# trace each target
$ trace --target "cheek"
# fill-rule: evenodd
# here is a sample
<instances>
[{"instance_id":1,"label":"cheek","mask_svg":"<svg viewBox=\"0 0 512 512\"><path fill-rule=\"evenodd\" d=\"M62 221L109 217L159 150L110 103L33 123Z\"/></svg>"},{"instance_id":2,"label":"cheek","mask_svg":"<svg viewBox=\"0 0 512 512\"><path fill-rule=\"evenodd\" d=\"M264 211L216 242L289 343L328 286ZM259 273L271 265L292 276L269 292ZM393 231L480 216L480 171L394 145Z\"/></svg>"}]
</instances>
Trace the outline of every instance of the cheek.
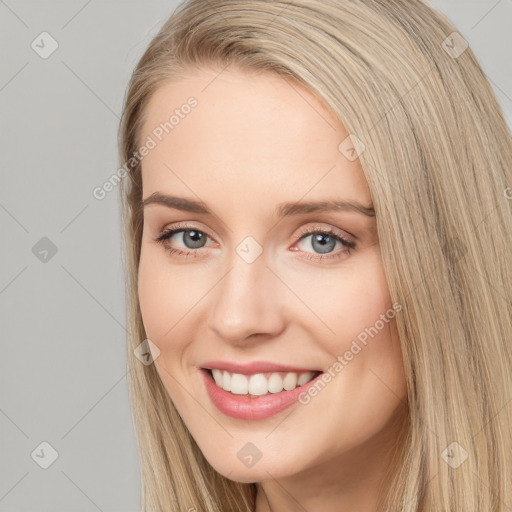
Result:
<instances>
[{"instance_id":1,"label":"cheek","mask_svg":"<svg viewBox=\"0 0 512 512\"><path fill-rule=\"evenodd\" d=\"M365 332L365 329L376 325L382 329L381 315L386 314L392 307L384 271L376 254L370 254L352 264L334 269L319 269L315 272L310 272L308 280L295 275L294 281L298 284L296 290L297 294L315 315L306 315L309 319L313 318L314 322L318 327L318 334L325 340L332 340L332 348L343 348L343 344Z\"/></svg>"},{"instance_id":2,"label":"cheek","mask_svg":"<svg viewBox=\"0 0 512 512\"><path fill-rule=\"evenodd\" d=\"M396 396L405 397L405 380L402 357L396 326L396 316L401 313L393 308L384 271L377 254L373 254L351 266L330 272L330 276L319 273L305 285L301 286L300 293L304 301L315 314L316 318L307 314L309 324L303 323L303 327L311 332L311 327L315 325L315 339L321 349L330 355L331 362L329 366L336 382L335 386L341 386L345 391L350 390L349 394L339 393L347 399L346 407L351 406L352 400L356 396L367 403L373 403L372 407L387 407L394 404Z\"/></svg>"},{"instance_id":3,"label":"cheek","mask_svg":"<svg viewBox=\"0 0 512 512\"><path fill-rule=\"evenodd\" d=\"M172 306L169 302L173 295L166 293L165 279L162 274L162 266L160 262L149 254L143 248L139 265L138 282L138 293L141 312L146 334L149 338L156 341L160 339L167 329L169 329L171 319L167 313L173 310Z\"/></svg>"},{"instance_id":4,"label":"cheek","mask_svg":"<svg viewBox=\"0 0 512 512\"><path fill-rule=\"evenodd\" d=\"M138 278L138 293L141 312L147 336L161 342L167 339L177 340L176 334L182 325L186 323L186 314L200 299L205 290L197 288L197 282L190 280L190 275L185 272L178 266L174 266L169 263L162 249L147 248L143 247L140 260Z\"/></svg>"},{"instance_id":5,"label":"cheek","mask_svg":"<svg viewBox=\"0 0 512 512\"><path fill-rule=\"evenodd\" d=\"M183 275L178 266L173 269L166 259L166 254L159 254L151 248L142 249L139 267L138 280L138 292L141 314L146 335L158 348L160 353L154 362L157 371L170 396L177 405L187 400L182 394L182 387L179 383L184 381L185 377L181 374L181 370L177 365L188 345L191 331L190 326L187 322L187 313L200 298L201 294L199 289L193 294L194 286Z\"/></svg>"}]
</instances>

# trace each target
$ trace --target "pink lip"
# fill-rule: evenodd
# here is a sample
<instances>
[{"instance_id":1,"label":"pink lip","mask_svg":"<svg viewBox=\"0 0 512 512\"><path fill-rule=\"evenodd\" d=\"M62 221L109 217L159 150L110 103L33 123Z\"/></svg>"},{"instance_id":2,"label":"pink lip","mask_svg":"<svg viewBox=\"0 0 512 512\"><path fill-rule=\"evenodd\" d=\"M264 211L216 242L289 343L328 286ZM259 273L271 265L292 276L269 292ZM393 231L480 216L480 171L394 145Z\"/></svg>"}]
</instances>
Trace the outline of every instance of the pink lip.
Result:
<instances>
[{"instance_id":1,"label":"pink lip","mask_svg":"<svg viewBox=\"0 0 512 512\"><path fill-rule=\"evenodd\" d=\"M242 364L225 361L208 361L201 365L202 368L224 370L232 373L236 373L248 375L257 373L276 372L296 372L319 371L318 369L302 368L287 366L264 361L258 361L247 364Z\"/></svg>"},{"instance_id":2,"label":"pink lip","mask_svg":"<svg viewBox=\"0 0 512 512\"><path fill-rule=\"evenodd\" d=\"M249 396L233 394L217 386L208 370L201 369L207 392L214 405L223 413L228 416L239 419L250 420L255 420L267 418L276 414L286 409L298 401L300 395L313 385L322 374L319 375L304 385L289 391L284 391L274 394L270 393L256 398L250 398Z\"/></svg>"}]
</instances>

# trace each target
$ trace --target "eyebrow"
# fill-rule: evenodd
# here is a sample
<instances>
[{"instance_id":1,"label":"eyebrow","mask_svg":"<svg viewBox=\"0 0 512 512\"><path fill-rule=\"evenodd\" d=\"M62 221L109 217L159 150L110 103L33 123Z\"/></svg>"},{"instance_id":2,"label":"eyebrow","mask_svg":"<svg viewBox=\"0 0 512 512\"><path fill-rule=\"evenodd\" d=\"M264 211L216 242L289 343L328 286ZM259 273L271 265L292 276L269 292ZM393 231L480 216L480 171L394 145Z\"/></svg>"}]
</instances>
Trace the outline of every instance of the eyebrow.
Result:
<instances>
[{"instance_id":1,"label":"eyebrow","mask_svg":"<svg viewBox=\"0 0 512 512\"><path fill-rule=\"evenodd\" d=\"M325 200L323 201L295 202L288 202L277 205L274 213L280 218L289 216L328 211L354 211L362 214L368 217L375 217L375 212L373 206L366 206L356 201L338 200ZM159 192L155 192L142 201L143 208L151 204L158 204L166 207L197 214L214 215L212 211L203 202L186 198L168 195Z\"/></svg>"}]
</instances>

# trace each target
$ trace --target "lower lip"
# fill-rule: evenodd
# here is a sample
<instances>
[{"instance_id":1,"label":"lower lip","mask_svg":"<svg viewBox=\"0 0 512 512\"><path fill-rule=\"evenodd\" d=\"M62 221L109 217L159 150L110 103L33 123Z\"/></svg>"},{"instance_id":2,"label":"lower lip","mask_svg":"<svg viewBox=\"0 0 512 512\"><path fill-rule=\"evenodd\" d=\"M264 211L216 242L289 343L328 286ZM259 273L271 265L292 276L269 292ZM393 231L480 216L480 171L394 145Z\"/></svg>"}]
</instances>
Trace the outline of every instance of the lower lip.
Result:
<instances>
[{"instance_id":1,"label":"lower lip","mask_svg":"<svg viewBox=\"0 0 512 512\"><path fill-rule=\"evenodd\" d=\"M207 392L214 405L223 413L228 416L239 419L252 420L262 419L270 417L286 409L297 402L301 393L306 392L310 386L314 385L321 374L305 384L289 391L284 390L278 393L272 394L273 393L254 398L244 395L237 395L227 391L217 386L209 372L205 369L201 369Z\"/></svg>"}]
</instances>

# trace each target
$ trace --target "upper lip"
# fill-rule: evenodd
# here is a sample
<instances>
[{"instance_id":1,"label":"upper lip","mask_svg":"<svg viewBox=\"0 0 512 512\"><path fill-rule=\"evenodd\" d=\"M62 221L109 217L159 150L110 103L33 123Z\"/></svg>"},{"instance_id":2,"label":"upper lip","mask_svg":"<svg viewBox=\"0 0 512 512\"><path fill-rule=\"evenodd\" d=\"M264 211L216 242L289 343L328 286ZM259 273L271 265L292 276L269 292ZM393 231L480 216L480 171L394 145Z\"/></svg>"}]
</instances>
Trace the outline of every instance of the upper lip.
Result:
<instances>
[{"instance_id":1,"label":"upper lip","mask_svg":"<svg viewBox=\"0 0 512 512\"><path fill-rule=\"evenodd\" d=\"M288 366L265 361L256 361L249 363L243 364L226 361L209 361L202 364L201 367L205 369L215 369L224 370L233 373L246 374L246 375L259 373L274 372L293 372L322 371L309 368L304 368Z\"/></svg>"}]
</instances>

